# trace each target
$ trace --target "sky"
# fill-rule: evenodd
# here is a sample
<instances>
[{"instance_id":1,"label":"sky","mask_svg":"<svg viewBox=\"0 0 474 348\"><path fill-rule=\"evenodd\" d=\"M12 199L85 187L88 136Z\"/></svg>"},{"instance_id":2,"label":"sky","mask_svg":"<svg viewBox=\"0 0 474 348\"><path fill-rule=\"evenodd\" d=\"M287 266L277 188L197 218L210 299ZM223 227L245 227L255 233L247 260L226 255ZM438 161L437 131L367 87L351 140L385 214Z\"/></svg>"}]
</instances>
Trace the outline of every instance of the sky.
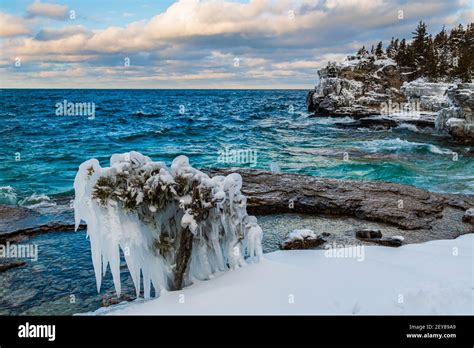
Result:
<instances>
[{"instance_id":1,"label":"sky","mask_svg":"<svg viewBox=\"0 0 474 348\"><path fill-rule=\"evenodd\" d=\"M363 45L370 46L381 40L386 44L392 36L409 39L419 20L426 21L430 33L438 32L444 24L448 28L474 21L473 0L258 0L242 1L220 0L132 0L82 0L78 1L42 0L0 0L0 88L293 88L310 89L317 83L317 70L331 61L340 61Z\"/></svg>"}]
</instances>

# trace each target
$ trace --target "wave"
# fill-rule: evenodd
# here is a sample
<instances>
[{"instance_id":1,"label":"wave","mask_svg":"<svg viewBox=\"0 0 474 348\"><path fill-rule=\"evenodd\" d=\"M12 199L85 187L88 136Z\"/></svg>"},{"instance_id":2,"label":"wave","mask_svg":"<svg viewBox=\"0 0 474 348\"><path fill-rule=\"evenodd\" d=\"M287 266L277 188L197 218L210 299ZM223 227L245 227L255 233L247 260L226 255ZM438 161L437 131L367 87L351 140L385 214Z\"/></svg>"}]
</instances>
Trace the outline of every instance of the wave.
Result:
<instances>
[{"instance_id":1,"label":"wave","mask_svg":"<svg viewBox=\"0 0 474 348\"><path fill-rule=\"evenodd\" d=\"M151 113L146 112L140 109L140 110L135 111L132 113L134 116L145 117L152 117L161 116L160 114L151 112Z\"/></svg>"},{"instance_id":2,"label":"wave","mask_svg":"<svg viewBox=\"0 0 474 348\"><path fill-rule=\"evenodd\" d=\"M413 124L406 123L402 123L395 127L397 129L404 129L415 132L419 132L419 130L417 126Z\"/></svg>"},{"instance_id":3,"label":"wave","mask_svg":"<svg viewBox=\"0 0 474 348\"><path fill-rule=\"evenodd\" d=\"M393 139L379 139L367 141L362 141L354 144L368 152L389 151L409 151L430 152L434 154L451 155L455 153L448 149L444 149L432 144L426 143L411 142L407 140L403 140L399 138Z\"/></svg>"},{"instance_id":4,"label":"wave","mask_svg":"<svg viewBox=\"0 0 474 348\"><path fill-rule=\"evenodd\" d=\"M19 126L15 126L11 127L8 127L4 129L2 129L0 130L0 134L2 134L7 133L19 128Z\"/></svg>"},{"instance_id":5,"label":"wave","mask_svg":"<svg viewBox=\"0 0 474 348\"><path fill-rule=\"evenodd\" d=\"M344 117L311 117L315 119L316 119L318 124L325 125L332 125L340 123L341 124L346 123L350 123L354 122L354 119L351 117L348 116Z\"/></svg>"},{"instance_id":6,"label":"wave","mask_svg":"<svg viewBox=\"0 0 474 348\"><path fill-rule=\"evenodd\" d=\"M42 194L33 193L33 194L19 201L18 200L18 205L43 213L53 213L58 211L58 207L57 203L52 200L48 195Z\"/></svg>"},{"instance_id":7,"label":"wave","mask_svg":"<svg viewBox=\"0 0 474 348\"><path fill-rule=\"evenodd\" d=\"M14 188L10 186L0 186L0 204L14 205L16 204L18 199L17 194Z\"/></svg>"}]
</instances>

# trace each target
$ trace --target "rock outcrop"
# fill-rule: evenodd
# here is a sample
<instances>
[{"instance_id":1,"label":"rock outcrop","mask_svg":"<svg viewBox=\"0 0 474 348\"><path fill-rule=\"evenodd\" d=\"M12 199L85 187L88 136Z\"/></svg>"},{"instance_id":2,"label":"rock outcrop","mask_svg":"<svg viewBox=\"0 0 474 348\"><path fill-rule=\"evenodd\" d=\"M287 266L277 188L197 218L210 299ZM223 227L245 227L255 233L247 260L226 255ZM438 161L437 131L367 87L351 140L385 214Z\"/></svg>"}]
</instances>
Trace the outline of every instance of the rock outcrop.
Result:
<instances>
[{"instance_id":1,"label":"rock outcrop","mask_svg":"<svg viewBox=\"0 0 474 348\"><path fill-rule=\"evenodd\" d=\"M451 87L447 91L447 96L449 100L449 105L438 112L436 120L436 128L441 131L446 131L455 138L465 143L474 144L474 83L461 83Z\"/></svg>"},{"instance_id":2,"label":"rock outcrop","mask_svg":"<svg viewBox=\"0 0 474 348\"><path fill-rule=\"evenodd\" d=\"M429 82L422 78L411 80L409 71L404 68L400 68L393 60L385 58L379 59L372 55L368 54L363 56L349 56L343 63L329 63L327 67L319 70L319 83L307 96L307 103L308 111L313 112L315 116L351 116L356 120L351 124L345 123L342 127L377 127L390 128L406 122L422 128L428 127L446 132L458 140L465 143L474 143L474 83L444 82Z\"/></svg>"},{"instance_id":3,"label":"rock outcrop","mask_svg":"<svg viewBox=\"0 0 474 348\"><path fill-rule=\"evenodd\" d=\"M314 91L309 92L307 102L308 110L320 115L349 116L361 117L380 113L382 104L390 100L397 103L405 101L405 97L399 92L405 77L392 59L377 59L373 56L368 55L363 57L350 57L342 63L329 63L327 67L318 71L320 81Z\"/></svg>"},{"instance_id":4,"label":"rock outcrop","mask_svg":"<svg viewBox=\"0 0 474 348\"><path fill-rule=\"evenodd\" d=\"M64 214L48 216L49 215L43 215L29 208L18 206L14 206L0 205L0 244L4 244L8 241L13 242L17 242L36 235L51 232L74 231L74 220L72 214L69 212L65 212ZM79 229L84 229L85 225L81 224Z\"/></svg>"},{"instance_id":5,"label":"rock outcrop","mask_svg":"<svg viewBox=\"0 0 474 348\"><path fill-rule=\"evenodd\" d=\"M369 221L385 223L406 231L423 235L427 240L453 238L461 234L474 232L474 228L471 224L463 222L463 216L466 210L474 206L474 197L465 195L452 195L432 193L412 186L376 181L364 181L333 179L286 173L274 173L265 171L232 168L228 169L210 169L205 171L213 175L237 172L243 177L243 186L242 191L248 198L248 210L251 214L300 213L318 215L329 215L350 216Z\"/></svg>"}]
</instances>

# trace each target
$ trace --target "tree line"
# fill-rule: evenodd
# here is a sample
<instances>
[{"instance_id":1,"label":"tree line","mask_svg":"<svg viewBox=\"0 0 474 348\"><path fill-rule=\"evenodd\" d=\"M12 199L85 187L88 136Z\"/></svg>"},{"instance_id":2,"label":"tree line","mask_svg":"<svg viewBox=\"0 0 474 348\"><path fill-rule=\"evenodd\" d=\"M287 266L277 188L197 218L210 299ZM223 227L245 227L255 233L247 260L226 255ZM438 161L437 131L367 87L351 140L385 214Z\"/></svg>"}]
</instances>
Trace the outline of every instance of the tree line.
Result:
<instances>
[{"instance_id":1,"label":"tree line","mask_svg":"<svg viewBox=\"0 0 474 348\"><path fill-rule=\"evenodd\" d=\"M421 20L413 33L412 40L400 39L393 37L384 51L382 40L376 46L372 46L370 53L364 46L356 54L361 57L372 55L379 59L388 58L395 60L399 67L405 68L409 75L409 81L423 76L431 81L447 81L458 79L464 82L471 82L474 69L474 23L469 23L465 29L461 23L448 32L444 27L435 36L428 34L426 24Z\"/></svg>"}]
</instances>

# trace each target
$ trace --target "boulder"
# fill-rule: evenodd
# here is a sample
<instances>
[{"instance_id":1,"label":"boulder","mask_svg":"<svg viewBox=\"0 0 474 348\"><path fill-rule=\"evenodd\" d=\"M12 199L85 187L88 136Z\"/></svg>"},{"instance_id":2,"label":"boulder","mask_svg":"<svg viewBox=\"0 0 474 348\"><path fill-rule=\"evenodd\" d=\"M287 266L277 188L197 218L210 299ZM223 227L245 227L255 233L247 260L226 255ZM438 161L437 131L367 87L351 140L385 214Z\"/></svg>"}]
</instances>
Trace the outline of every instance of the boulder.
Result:
<instances>
[{"instance_id":1,"label":"boulder","mask_svg":"<svg viewBox=\"0 0 474 348\"><path fill-rule=\"evenodd\" d=\"M360 230L355 230L355 234L357 239L367 242L369 242L385 246L396 247L401 246L404 239L402 236L395 236L386 238L382 238L382 234L380 230L366 229L358 229Z\"/></svg>"},{"instance_id":2,"label":"boulder","mask_svg":"<svg viewBox=\"0 0 474 348\"><path fill-rule=\"evenodd\" d=\"M355 230L355 234L357 238L367 239L382 238L382 234L380 230L365 229Z\"/></svg>"},{"instance_id":3,"label":"boulder","mask_svg":"<svg viewBox=\"0 0 474 348\"><path fill-rule=\"evenodd\" d=\"M295 230L287 234L286 239L280 244L280 249L285 250L312 249L326 242L321 237L316 235L314 231L307 229L300 230Z\"/></svg>"},{"instance_id":4,"label":"boulder","mask_svg":"<svg viewBox=\"0 0 474 348\"><path fill-rule=\"evenodd\" d=\"M465 213L463 217L463 222L474 224L474 208L469 208Z\"/></svg>"}]
</instances>

